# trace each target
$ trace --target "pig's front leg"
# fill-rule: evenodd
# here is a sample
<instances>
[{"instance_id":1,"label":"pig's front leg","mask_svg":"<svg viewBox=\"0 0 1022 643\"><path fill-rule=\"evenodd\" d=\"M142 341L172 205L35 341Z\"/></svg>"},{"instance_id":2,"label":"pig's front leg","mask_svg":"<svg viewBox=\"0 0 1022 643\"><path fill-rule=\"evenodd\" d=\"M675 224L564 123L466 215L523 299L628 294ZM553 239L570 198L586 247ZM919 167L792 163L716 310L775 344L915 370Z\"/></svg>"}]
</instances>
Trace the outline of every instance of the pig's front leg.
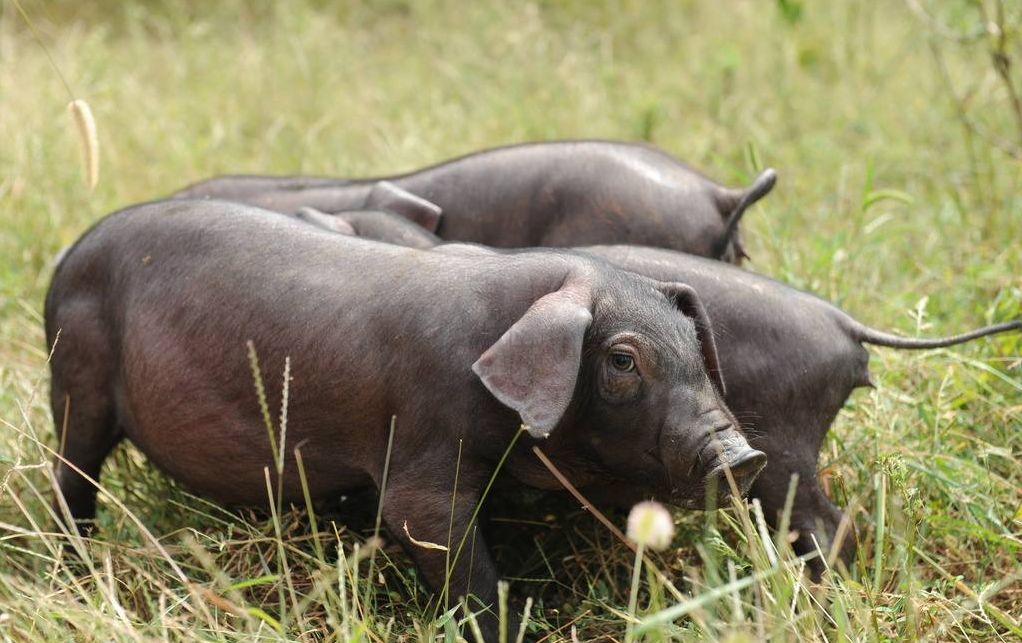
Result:
<instances>
[{"instance_id":1,"label":"pig's front leg","mask_svg":"<svg viewBox=\"0 0 1022 643\"><path fill-rule=\"evenodd\" d=\"M467 471L466 463L462 462L457 492L454 493L453 471L417 466L414 473L403 467L392 472L383 500L383 518L391 534L399 540L422 572L426 582L435 592L442 592L446 584L448 605L456 604L461 597L467 597L469 608L475 613L485 641L496 640L499 627L497 593L498 574L477 522L470 522L485 484L485 473ZM517 618L508 618L511 622L504 625L513 633L517 630ZM432 545L450 547L445 551Z\"/></svg>"}]
</instances>

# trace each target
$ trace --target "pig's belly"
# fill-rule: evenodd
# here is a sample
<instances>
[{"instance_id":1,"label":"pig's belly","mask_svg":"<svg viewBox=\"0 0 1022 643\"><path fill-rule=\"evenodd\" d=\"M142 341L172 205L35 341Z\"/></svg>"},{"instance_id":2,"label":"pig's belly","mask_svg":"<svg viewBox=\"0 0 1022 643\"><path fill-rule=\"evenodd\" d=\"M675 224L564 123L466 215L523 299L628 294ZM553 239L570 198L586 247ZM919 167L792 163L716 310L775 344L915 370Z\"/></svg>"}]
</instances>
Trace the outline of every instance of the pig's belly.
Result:
<instances>
[{"instance_id":1,"label":"pig's belly","mask_svg":"<svg viewBox=\"0 0 1022 643\"><path fill-rule=\"evenodd\" d=\"M154 465L195 493L229 505L267 505L270 497L267 487L268 470L272 497L276 498L277 479L273 448L253 394L251 402L254 412L241 412L250 405L203 398L218 395L214 390L190 390L184 385L172 391L132 391L131 403L121 394L119 422L124 435L142 451ZM362 432L359 427L338 425L320 426L296 413L289 421L284 446L283 489L285 501L301 503L304 497L294 450L299 449L310 494L313 499L328 499L343 492L373 484L366 457L352 437ZM279 426L275 426L274 437L279 453L280 445Z\"/></svg>"}]
</instances>

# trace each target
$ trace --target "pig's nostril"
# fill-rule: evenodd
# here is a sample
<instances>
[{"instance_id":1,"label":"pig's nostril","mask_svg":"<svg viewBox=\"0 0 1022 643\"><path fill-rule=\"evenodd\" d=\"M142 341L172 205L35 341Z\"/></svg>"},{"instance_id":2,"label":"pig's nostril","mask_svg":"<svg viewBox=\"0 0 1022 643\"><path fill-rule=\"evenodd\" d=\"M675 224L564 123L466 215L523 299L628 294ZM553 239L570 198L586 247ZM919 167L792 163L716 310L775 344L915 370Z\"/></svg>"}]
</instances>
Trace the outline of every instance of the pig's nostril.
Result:
<instances>
[{"instance_id":1,"label":"pig's nostril","mask_svg":"<svg viewBox=\"0 0 1022 643\"><path fill-rule=\"evenodd\" d=\"M727 479L726 469L730 469L731 474L740 495L744 497L748 492L757 476L765 466L767 462L767 456L762 452L748 447L732 459L726 464L720 464L713 469L708 478L715 480L721 501L730 495L731 489Z\"/></svg>"},{"instance_id":2,"label":"pig's nostril","mask_svg":"<svg viewBox=\"0 0 1022 643\"><path fill-rule=\"evenodd\" d=\"M743 496L748 493L755 479L766 465L767 461L767 457L763 452L752 449L750 449L729 466L735 481L736 485Z\"/></svg>"}]
</instances>

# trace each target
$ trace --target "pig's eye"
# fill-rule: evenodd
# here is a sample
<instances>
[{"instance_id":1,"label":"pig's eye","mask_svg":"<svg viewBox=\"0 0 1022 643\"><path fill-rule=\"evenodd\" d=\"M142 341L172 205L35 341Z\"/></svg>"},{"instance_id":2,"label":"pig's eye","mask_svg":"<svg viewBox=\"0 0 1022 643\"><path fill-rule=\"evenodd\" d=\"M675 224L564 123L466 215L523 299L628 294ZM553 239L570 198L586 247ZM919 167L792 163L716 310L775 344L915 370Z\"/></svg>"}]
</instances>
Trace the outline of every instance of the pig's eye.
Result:
<instances>
[{"instance_id":1,"label":"pig's eye","mask_svg":"<svg viewBox=\"0 0 1022 643\"><path fill-rule=\"evenodd\" d=\"M631 355L621 352L615 352L610 354L610 363L615 370L622 372L632 372L635 368L635 364L634 359Z\"/></svg>"}]
</instances>

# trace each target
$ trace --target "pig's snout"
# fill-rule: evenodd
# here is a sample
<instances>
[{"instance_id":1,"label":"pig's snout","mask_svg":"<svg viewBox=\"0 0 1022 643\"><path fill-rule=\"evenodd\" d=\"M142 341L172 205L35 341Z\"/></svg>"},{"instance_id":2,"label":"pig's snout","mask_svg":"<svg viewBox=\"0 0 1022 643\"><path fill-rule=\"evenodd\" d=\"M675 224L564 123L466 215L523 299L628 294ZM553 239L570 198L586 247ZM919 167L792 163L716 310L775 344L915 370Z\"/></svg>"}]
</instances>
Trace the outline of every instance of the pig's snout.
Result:
<instances>
[{"instance_id":1,"label":"pig's snout","mask_svg":"<svg viewBox=\"0 0 1022 643\"><path fill-rule=\"evenodd\" d=\"M762 452L752 448L730 420L715 414L708 414L719 421L716 426L703 432L674 433L669 435L666 446L670 455L664 461L673 463L672 486L672 495L685 506L696 508L704 506L706 502L715 502L719 506L725 503L732 494L732 487L728 480L728 472L734 480L734 486L740 496L745 496L767 461L767 456ZM708 498L707 493L716 495Z\"/></svg>"},{"instance_id":2,"label":"pig's snout","mask_svg":"<svg viewBox=\"0 0 1022 643\"><path fill-rule=\"evenodd\" d=\"M739 495L743 497L747 495L754 481L767 463L767 456L761 451L745 446L727 454L722 458L715 458L710 470L705 479L704 484L706 488L716 488L717 492L718 504L723 502L730 496L732 489L726 475L729 470Z\"/></svg>"}]
</instances>

